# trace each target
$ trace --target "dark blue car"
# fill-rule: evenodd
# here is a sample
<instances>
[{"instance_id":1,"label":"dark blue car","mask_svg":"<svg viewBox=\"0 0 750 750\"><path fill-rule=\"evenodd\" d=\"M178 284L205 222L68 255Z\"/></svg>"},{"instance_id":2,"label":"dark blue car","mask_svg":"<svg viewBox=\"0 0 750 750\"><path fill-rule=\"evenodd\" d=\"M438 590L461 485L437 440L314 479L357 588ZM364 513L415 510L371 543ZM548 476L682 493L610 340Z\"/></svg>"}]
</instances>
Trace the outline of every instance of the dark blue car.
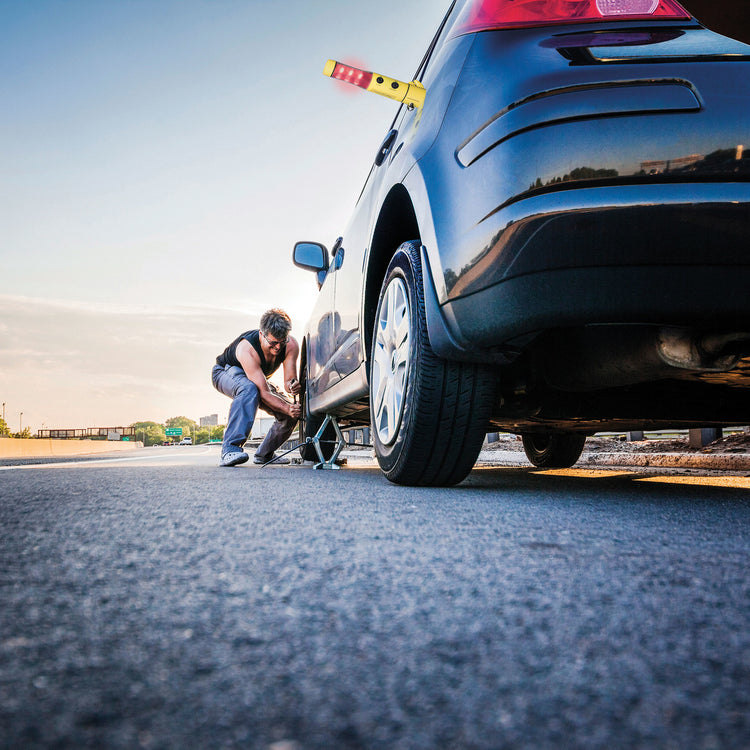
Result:
<instances>
[{"instance_id":1,"label":"dark blue car","mask_svg":"<svg viewBox=\"0 0 750 750\"><path fill-rule=\"evenodd\" d=\"M305 413L303 436L315 435L326 413L352 425L370 423L379 464L388 479L401 484L448 485L461 481L473 467L487 431L521 434L528 458L538 466L570 466L579 458L586 436L600 431L749 424L750 420L750 46L708 30L673 0L457 0L450 8L409 89L424 88L422 99L405 98L383 140L349 225L331 251L316 243L297 243L294 263L316 272L321 291L302 343Z\"/></svg>"}]
</instances>

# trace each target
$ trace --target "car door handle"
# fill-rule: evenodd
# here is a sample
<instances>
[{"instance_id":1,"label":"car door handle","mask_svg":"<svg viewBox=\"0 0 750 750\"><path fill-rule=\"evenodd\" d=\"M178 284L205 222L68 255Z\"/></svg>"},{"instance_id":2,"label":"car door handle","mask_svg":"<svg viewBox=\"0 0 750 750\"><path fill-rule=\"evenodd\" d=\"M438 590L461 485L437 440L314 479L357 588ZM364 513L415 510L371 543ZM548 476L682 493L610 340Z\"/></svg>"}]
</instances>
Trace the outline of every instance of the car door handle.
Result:
<instances>
[{"instance_id":1,"label":"car door handle","mask_svg":"<svg viewBox=\"0 0 750 750\"><path fill-rule=\"evenodd\" d=\"M389 153L396 139L398 132L396 129L392 129L387 135L379 148L375 158L375 165L379 166L382 164Z\"/></svg>"}]
</instances>

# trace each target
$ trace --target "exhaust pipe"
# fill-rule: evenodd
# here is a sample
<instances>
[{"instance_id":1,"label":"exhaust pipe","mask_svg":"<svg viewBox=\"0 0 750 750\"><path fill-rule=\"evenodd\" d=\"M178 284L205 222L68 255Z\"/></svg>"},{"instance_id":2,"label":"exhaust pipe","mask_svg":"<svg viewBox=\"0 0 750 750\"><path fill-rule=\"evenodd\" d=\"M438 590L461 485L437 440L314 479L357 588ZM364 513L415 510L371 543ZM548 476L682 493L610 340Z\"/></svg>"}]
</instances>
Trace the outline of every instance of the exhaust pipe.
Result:
<instances>
[{"instance_id":1,"label":"exhaust pipe","mask_svg":"<svg viewBox=\"0 0 750 750\"><path fill-rule=\"evenodd\" d=\"M543 349L542 367L544 378L550 386L567 391L588 391L623 386L676 377L686 373L726 372L734 368L742 357L750 355L750 332L708 333L675 327L602 327L593 327L565 335L560 332L554 336L552 345Z\"/></svg>"},{"instance_id":2,"label":"exhaust pipe","mask_svg":"<svg viewBox=\"0 0 750 750\"><path fill-rule=\"evenodd\" d=\"M686 329L664 327L660 329L657 335L657 351L662 361L670 367L701 372L725 372L731 370L741 358L743 350L748 351L750 340L750 332L738 332L723 334L705 334L697 335Z\"/></svg>"}]
</instances>

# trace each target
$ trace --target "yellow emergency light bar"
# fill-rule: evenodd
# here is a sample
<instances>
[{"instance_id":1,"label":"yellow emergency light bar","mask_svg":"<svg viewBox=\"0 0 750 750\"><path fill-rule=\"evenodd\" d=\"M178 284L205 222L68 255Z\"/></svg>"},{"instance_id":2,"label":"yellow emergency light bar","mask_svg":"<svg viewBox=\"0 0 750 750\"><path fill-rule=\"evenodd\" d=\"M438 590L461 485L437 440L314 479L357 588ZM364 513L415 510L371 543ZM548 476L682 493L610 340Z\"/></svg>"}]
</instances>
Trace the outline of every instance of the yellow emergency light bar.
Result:
<instances>
[{"instance_id":1,"label":"yellow emergency light bar","mask_svg":"<svg viewBox=\"0 0 750 750\"><path fill-rule=\"evenodd\" d=\"M426 91L423 85L417 81L407 83L378 74L352 67L334 60L328 60L324 69L324 75L348 83L417 108L421 108L424 103Z\"/></svg>"}]
</instances>

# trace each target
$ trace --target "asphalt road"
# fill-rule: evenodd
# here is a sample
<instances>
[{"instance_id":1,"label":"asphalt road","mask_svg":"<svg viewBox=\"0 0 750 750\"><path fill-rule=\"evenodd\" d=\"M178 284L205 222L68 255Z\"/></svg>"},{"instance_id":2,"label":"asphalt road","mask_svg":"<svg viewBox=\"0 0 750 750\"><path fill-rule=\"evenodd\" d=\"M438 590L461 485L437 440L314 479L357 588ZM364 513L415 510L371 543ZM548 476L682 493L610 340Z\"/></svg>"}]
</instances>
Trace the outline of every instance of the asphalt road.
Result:
<instances>
[{"instance_id":1,"label":"asphalt road","mask_svg":"<svg viewBox=\"0 0 750 750\"><path fill-rule=\"evenodd\" d=\"M598 470L542 473L525 468L479 469L459 488L434 490L393 487L370 467L323 473L304 466L218 469L216 448L148 449L120 460L61 462L0 469L0 748L259 748L277 750L332 748L430 749L435 748L649 748L719 750L750 747L750 491L713 479Z\"/></svg>"}]
</instances>

